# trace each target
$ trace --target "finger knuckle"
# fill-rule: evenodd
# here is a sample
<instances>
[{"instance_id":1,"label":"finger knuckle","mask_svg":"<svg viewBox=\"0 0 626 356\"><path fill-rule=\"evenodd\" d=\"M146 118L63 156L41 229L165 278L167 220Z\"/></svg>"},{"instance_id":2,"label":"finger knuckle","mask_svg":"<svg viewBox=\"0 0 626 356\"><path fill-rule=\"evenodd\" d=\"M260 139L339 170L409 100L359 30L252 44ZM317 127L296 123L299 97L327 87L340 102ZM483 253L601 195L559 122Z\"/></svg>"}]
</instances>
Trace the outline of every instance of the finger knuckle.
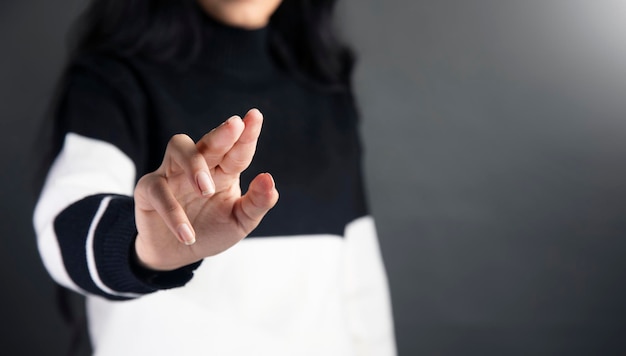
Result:
<instances>
[{"instance_id":1,"label":"finger knuckle","mask_svg":"<svg viewBox=\"0 0 626 356\"><path fill-rule=\"evenodd\" d=\"M161 184L160 180L154 179L150 178L152 177L147 177L145 182L146 188L146 190L149 196L155 198L159 198L163 196L165 187Z\"/></svg>"},{"instance_id":2,"label":"finger knuckle","mask_svg":"<svg viewBox=\"0 0 626 356\"><path fill-rule=\"evenodd\" d=\"M188 136L188 135L180 133L181 134L176 134L172 136L168 142L168 146L167 144L168 149L173 149L178 148L185 144L186 143L192 139Z\"/></svg>"},{"instance_id":3,"label":"finger knuckle","mask_svg":"<svg viewBox=\"0 0 626 356\"><path fill-rule=\"evenodd\" d=\"M201 153L197 152L195 152L189 157L189 161L191 166L194 171L202 170L205 168L206 162L204 157Z\"/></svg>"},{"instance_id":4,"label":"finger knuckle","mask_svg":"<svg viewBox=\"0 0 626 356\"><path fill-rule=\"evenodd\" d=\"M178 212L179 208L178 204L176 202L167 200L169 201L164 201L163 204L162 209L164 213L168 215L172 215Z\"/></svg>"}]
</instances>

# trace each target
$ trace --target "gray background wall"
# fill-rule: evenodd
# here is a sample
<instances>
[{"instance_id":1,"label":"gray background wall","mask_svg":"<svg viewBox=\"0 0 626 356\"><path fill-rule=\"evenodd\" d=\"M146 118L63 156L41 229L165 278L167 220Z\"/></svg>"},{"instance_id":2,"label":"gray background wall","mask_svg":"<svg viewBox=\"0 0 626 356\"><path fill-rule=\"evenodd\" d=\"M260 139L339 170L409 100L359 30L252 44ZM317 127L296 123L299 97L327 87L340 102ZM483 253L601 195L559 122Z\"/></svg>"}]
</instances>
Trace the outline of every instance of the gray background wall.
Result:
<instances>
[{"instance_id":1,"label":"gray background wall","mask_svg":"<svg viewBox=\"0 0 626 356\"><path fill-rule=\"evenodd\" d=\"M626 261L626 29L626 0L460 1L343 0L339 8L339 25L360 56L355 80L362 111L362 130L366 151L366 177L392 289L398 344L400 355L545 354L616 354L626 352ZM32 169L27 155L63 60L64 34L84 1L1 1L0 6L0 210L2 214L0 230L1 325L0 346L24 355L65 353L69 335L55 309L52 286L38 258L30 225L31 189L26 178Z\"/></svg>"}]
</instances>

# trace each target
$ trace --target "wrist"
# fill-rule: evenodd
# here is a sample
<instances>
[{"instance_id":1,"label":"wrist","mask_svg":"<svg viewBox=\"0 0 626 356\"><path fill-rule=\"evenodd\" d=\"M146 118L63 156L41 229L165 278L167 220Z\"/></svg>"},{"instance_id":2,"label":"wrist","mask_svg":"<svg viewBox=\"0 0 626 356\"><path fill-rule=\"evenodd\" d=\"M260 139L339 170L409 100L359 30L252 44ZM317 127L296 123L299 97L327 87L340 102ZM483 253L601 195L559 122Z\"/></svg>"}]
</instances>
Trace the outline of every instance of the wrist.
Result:
<instances>
[{"instance_id":1,"label":"wrist","mask_svg":"<svg viewBox=\"0 0 626 356\"><path fill-rule=\"evenodd\" d=\"M178 264L172 263L171 259L169 261L153 252L154 248L145 245L142 238L138 234L134 242L131 256L133 256L134 262L139 268L150 270L157 272L165 272L174 270L185 265L184 263Z\"/></svg>"},{"instance_id":2,"label":"wrist","mask_svg":"<svg viewBox=\"0 0 626 356\"><path fill-rule=\"evenodd\" d=\"M138 246L141 246L137 238L132 246L129 254L130 258L129 262L133 273L139 280L157 289L166 289L183 286L193 277L193 273L201 264L202 260L184 266L168 268L159 266L155 268L150 264L145 263L141 258L139 254Z\"/></svg>"}]
</instances>

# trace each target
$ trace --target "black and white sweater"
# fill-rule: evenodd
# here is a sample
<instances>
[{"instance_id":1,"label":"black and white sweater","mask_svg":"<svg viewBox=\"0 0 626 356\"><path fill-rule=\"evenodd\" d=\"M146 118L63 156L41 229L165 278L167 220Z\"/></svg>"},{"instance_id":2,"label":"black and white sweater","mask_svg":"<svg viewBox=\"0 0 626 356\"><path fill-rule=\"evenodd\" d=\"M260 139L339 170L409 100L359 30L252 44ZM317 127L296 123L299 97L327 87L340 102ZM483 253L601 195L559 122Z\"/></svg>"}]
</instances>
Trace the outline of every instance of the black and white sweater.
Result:
<instances>
[{"instance_id":1,"label":"black and white sweater","mask_svg":"<svg viewBox=\"0 0 626 356\"><path fill-rule=\"evenodd\" d=\"M82 54L72 63L56 118L62 147L50 169L35 211L34 221L40 253L48 271L57 282L87 296L90 333L95 355L393 355L395 350L387 284L372 219L366 211L361 180L360 153L353 101L348 94L324 92L307 87L276 68L266 48L266 29L247 31L206 22L206 44L196 63L182 71L151 62L93 54ZM254 162L242 176L242 188L259 172L272 172L281 196L279 203L248 238L224 253L168 273L150 273L132 264L132 247L136 232L133 209L133 189L139 177L159 167L168 138L181 131L196 139L233 114L241 114L256 106L264 113L264 125Z\"/></svg>"}]
</instances>

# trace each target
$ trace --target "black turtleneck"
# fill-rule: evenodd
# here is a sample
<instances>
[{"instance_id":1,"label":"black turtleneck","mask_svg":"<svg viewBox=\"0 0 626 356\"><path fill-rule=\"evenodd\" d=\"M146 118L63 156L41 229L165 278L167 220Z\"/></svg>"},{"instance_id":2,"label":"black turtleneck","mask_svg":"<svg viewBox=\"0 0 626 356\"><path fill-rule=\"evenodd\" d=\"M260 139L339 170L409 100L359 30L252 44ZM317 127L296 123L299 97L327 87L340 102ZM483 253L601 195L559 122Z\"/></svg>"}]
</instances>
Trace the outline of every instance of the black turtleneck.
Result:
<instances>
[{"instance_id":1,"label":"black turtleneck","mask_svg":"<svg viewBox=\"0 0 626 356\"><path fill-rule=\"evenodd\" d=\"M366 214L361 181L360 154L354 105L348 93L327 92L296 80L276 66L268 49L268 29L246 30L228 27L206 18L203 23L204 44L201 51L193 63L183 68L136 58L125 58L95 53L85 53L74 60L68 72L64 98L57 112L57 120L61 127L60 140L69 132L111 143L127 155L135 165L136 179L156 169L160 163L168 140L176 133L186 133L196 140L230 116L236 114L243 115L249 108L259 108L265 119L256 155L251 165L241 177L244 191L251 178L262 172L272 172L280 194L280 201L250 237L258 237L327 234L342 236L347 223ZM129 250L135 236L132 197L119 197L104 214L111 228L95 235L96 256L107 284L128 292L145 293L160 288L184 284L191 276L191 269L182 270L184 276L139 282L131 280L138 274L127 266L132 257ZM80 288L111 298L116 298L98 289L79 268L84 259L84 246L76 242L89 224L102 198L99 194L86 198L63 210L55 220L55 228L68 272L73 279L85 282Z\"/></svg>"}]
</instances>

